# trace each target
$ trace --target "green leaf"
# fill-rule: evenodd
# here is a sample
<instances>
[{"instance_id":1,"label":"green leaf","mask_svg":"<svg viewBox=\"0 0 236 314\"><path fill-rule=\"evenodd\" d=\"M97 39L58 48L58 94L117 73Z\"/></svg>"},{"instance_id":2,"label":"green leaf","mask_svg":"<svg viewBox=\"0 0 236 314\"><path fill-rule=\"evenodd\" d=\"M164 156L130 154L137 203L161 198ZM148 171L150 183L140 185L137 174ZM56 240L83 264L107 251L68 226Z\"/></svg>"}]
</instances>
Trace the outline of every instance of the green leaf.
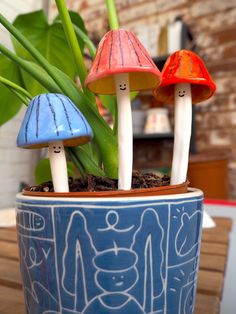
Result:
<instances>
[{"instance_id":1,"label":"green leaf","mask_svg":"<svg viewBox=\"0 0 236 314\"><path fill-rule=\"evenodd\" d=\"M45 70L38 66L34 63L23 59L18 56L1 44L0 45L0 51L9 59L21 69L23 69L28 73L30 74L32 78L36 79L41 85L45 87L48 91L56 93L60 93L62 92L60 88L54 81L45 71Z\"/></svg>"},{"instance_id":2,"label":"green leaf","mask_svg":"<svg viewBox=\"0 0 236 314\"><path fill-rule=\"evenodd\" d=\"M37 165L35 171L35 181L37 185L48 181L52 181L51 170L50 166L50 162L48 158L44 158L46 159L41 159ZM67 162L67 166L68 176L74 177L75 175L75 168L73 163L71 162Z\"/></svg>"},{"instance_id":3,"label":"green leaf","mask_svg":"<svg viewBox=\"0 0 236 314\"><path fill-rule=\"evenodd\" d=\"M17 114L20 109L22 105L22 103L17 96L10 92L8 88L1 84L0 85L0 126L4 124L6 122L11 119ZM15 83L19 85L22 85L21 79L20 77L19 68L11 61L7 59L4 55L0 54L0 70L1 76L2 76Z\"/></svg>"},{"instance_id":4,"label":"green leaf","mask_svg":"<svg viewBox=\"0 0 236 314\"><path fill-rule=\"evenodd\" d=\"M116 111L116 108L117 104L116 103L116 96L112 95L98 95L101 101L103 106L107 109L112 116L115 117L117 109Z\"/></svg>"},{"instance_id":5,"label":"green leaf","mask_svg":"<svg viewBox=\"0 0 236 314\"><path fill-rule=\"evenodd\" d=\"M69 47L70 45L72 55L74 60L78 76L80 80L80 83L84 93L91 99L93 99L94 95L87 89L85 85L85 81L87 74L87 70L83 56L83 54L78 42L72 21L71 20L69 13L66 6L65 0L55 0L56 5L60 16L63 27L67 40Z\"/></svg>"},{"instance_id":6,"label":"green leaf","mask_svg":"<svg viewBox=\"0 0 236 314\"><path fill-rule=\"evenodd\" d=\"M103 164L106 175L112 178L117 178L118 174L118 150L117 137L113 133L111 129L98 112L97 108L95 108L93 103L81 92L72 80L58 69L54 68L54 73L61 76L61 82L63 82L64 90L65 95L69 97L81 111L85 116L94 132L94 138L98 146L99 150L101 154Z\"/></svg>"},{"instance_id":7,"label":"green leaf","mask_svg":"<svg viewBox=\"0 0 236 314\"><path fill-rule=\"evenodd\" d=\"M105 176L105 172L101 169L100 165L97 164L95 158L94 160L93 155L89 154L87 148L86 150L86 145L82 145L84 146L69 148L67 148L67 152L68 152L70 157L72 153L72 155L76 156L84 170L87 173L99 176Z\"/></svg>"},{"instance_id":8,"label":"green leaf","mask_svg":"<svg viewBox=\"0 0 236 314\"><path fill-rule=\"evenodd\" d=\"M40 84L37 80L33 79L31 75L24 70L22 69L20 69L22 80L27 90L34 96L38 95L42 93L46 93L47 91L47 89ZM32 64L32 66L38 69L38 71L40 71L43 73L41 74L46 73L42 68L33 62L29 61L28 62Z\"/></svg>"},{"instance_id":9,"label":"green leaf","mask_svg":"<svg viewBox=\"0 0 236 314\"><path fill-rule=\"evenodd\" d=\"M30 42L22 33L13 26L0 14L0 21L8 30L27 50L43 68L47 71L48 75L42 75L41 71L34 67L29 62L19 57L0 44L0 50L9 58L15 62L35 78L51 92L61 92L68 96L75 103L85 116L93 129L94 133L94 137L101 153L102 161L105 173L110 177L116 178L118 173L118 151L117 138L100 115L95 107L95 103L80 91L73 81L63 72L50 64Z\"/></svg>"},{"instance_id":10,"label":"green leaf","mask_svg":"<svg viewBox=\"0 0 236 314\"><path fill-rule=\"evenodd\" d=\"M83 33L87 35L87 31L83 20L80 15L76 12L72 11L68 11L72 22L76 27L80 29ZM81 37L77 36L77 39L81 50L83 51L84 47L85 44L83 39ZM59 21L61 21L61 18L59 14L54 20L53 23L55 24Z\"/></svg>"},{"instance_id":11,"label":"green leaf","mask_svg":"<svg viewBox=\"0 0 236 314\"><path fill-rule=\"evenodd\" d=\"M43 11L38 11L26 14L20 15L17 17L13 24L31 43L51 64L59 68L66 74L73 79L77 76L75 64L73 60L73 56L67 42L62 25L58 23L49 24ZM23 58L30 61L34 61L34 60L30 53L25 50L21 44L13 38L13 44L17 54ZM70 13L73 17L74 23L80 27L82 27L84 31L86 31L80 18L78 14L74 13ZM81 48L83 51L84 43L80 39Z\"/></svg>"}]
</instances>

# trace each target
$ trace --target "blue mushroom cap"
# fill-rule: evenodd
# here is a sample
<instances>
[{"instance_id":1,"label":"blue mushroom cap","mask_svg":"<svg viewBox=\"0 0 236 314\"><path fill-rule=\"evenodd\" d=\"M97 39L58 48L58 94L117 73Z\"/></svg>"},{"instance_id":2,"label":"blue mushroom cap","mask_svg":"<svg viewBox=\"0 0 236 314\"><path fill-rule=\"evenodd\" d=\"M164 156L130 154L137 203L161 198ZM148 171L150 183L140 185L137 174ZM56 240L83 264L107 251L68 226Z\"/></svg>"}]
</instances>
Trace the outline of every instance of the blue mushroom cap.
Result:
<instances>
[{"instance_id":1,"label":"blue mushroom cap","mask_svg":"<svg viewBox=\"0 0 236 314\"><path fill-rule=\"evenodd\" d=\"M42 94L33 98L28 107L17 138L17 146L25 148L36 148L48 146L49 142L63 141L64 146L78 146L87 143L92 138L93 134L91 128L83 115L68 97L60 94L54 94L50 93L48 94Z\"/></svg>"}]
</instances>

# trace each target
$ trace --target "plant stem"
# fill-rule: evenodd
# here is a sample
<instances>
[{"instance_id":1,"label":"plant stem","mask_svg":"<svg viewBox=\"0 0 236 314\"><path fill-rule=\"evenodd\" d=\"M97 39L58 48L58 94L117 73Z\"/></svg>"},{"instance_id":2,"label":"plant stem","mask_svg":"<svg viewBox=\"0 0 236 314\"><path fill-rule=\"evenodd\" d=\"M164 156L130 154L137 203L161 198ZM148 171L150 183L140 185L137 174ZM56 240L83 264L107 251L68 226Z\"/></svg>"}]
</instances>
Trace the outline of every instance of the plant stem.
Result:
<instances>
[{"instance_id":1,"label":"plant stem","mask_svg":"<svg viewBox=\"0 0 236 314\"><path fill-rule=\"evenodd\" d=\"M9 89L10 91L11 92L21 100L24 105L28 106L28 102L27 101L22 94L18 93L15 89L11 88L9 85L5 85L5 87Z\"/></svg>"},{"instance_id":2,"label":"plant stem","mask_svg":"<svg viewBox=\"0 0 236 314\"><path fill-rule=\"evenodd\" d=\"M81 39L82 39L89 52L92 59L94 59L94 58L96 54L96 48L92 41L90 39L79 27L74 24L73 23L74 30L77 36ZM63 23L60 21L56 21L56 23L61 24Z\"/></svg>"},{"instance_id":3,"label":"plant stem","mask_svg":"<svg viewBox=\"0 0 236 314\"><path fill-rule=\"evenodd\" d=\"M13 82L1 76L0 77L0 82L6 86L6 85L12 89L16 90L18 93L25 96L31 100L33 97L29 92L20 86Z\"/></svg>"},{"instance_id":4,"label":"plant stem","mask_svg":"<svg viewBox=\"0 0 236 314\"><path fill-rule=\"evenodd\" d=\"M87 47L89 52L92 59L94 59L97 50L95 46L88 36L78 27L79 26L74 25L73 24L75 32L77 36L81 38L84 42L85 46Z\"/></svg>"},{"instance_id":5,"label":"plant stem","mask_svg":"<svg viewBox=\"0 0 236 314\"><path fill-rule=\"evenodd\" d=\"M64 0L55 0L61 19L66 37L72 52L74 59L78 75L79 75L81 85L83 90L85 94L87 93L87 89L85 88L84 84L87 74L87 70L84 61L82 53L77 40L73 25L71 21L69 13L66 7L65 2Z\"/></svg>"},{"instance_id":6,"label":"plant stem","mask_svg":"<svg viewBox=\"0 0 236 314\"><path fill-rule=\"evenodd\" d=\"M119 23L117 13L116 11L115 0L106 0L107 14L108 12L109 23L110 29L118 29L119 27Z\"/></svg>"},{"instance_id":7,"label":"plant stem","mask_svg":"<svg viewBox=\"0 0 236 314\"><path fill-rule=\"evenodd\" d=\"M60 88L62 92L66 93L66 88L65 88L63 83L61 80L61 76L54 70L55 68L48 62L46 58L44 58L40 52L33 46L27 38L22 35L20 31L9 22L8 21L1 13L0 15L0 23L15 37L18 41L34 58L43 68L50 76ZM2 50L5 48L6 49L3 45L0 45Z\"/></svg>"},{"instance_id":8,"label":"plant stem","mask_svg":"<svg viewBox=\"0 0 236 314\"><path fill-rule=\"evenodd\" d=\"M117 13L116 9L115 0L106 0L107 14L108 12L109 23L110 29L119 29L119 22ZM118 130L118 111L116 106L114 116L114 124L113 133L116 137L117 136Z\"/></svg>"},{"instance_id":9,"label":"plant stem","mask_svg":"<svg viewBox=\"0 0 236 314\"><path fill-rule=\"evenodd\" d=\"M23 59L19 57L11 51L2 45L0 43L0 52L2 52L6 57L10 59L14 62L19 66L21 67L33 77L43 86L51 92L54 92L61 93L61 89L55 84L53 80L42 72L41 72L28 61L26 61Z\"/></svg>"},{"instance_id":10,"label":"plant stem","mask_svg":"<svg viewBox=\"0 0 236 314\"><path fill-rule=\"evenodd\" d=\"M66 147L66 151L69 157L69 158L75 165L79 171L81 176L84 177L85 175L85 171L79 160L77 156L74 152L72 148L68 147Z\"/></svg>"}]
</instances>

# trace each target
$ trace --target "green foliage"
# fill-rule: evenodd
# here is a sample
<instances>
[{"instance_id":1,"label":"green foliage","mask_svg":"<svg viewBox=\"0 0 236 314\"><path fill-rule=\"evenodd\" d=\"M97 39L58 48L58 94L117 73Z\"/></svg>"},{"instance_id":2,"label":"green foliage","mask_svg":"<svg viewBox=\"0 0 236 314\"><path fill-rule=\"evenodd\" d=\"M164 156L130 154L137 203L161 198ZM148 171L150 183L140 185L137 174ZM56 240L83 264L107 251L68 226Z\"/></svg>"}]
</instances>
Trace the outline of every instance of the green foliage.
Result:
<instances>
[{"instance_id":1,"label":"green foliage","mask_svg":"<svg viewBox=\"0 0 236 314\"><path fill-rule=\"evenodd\" d=\"M38 11L18 16L13 24L8 21L0 14L0 22L9 32L12 39L15 52L9 50L0 43L0 75L10 80L15 83L10 89L0 88L0 95L1 99L0 108L0 125L4 123L15 115L20 108L22 102L27 104L30 99L29 94L34 95L44 92L62 93L69 97L83 113L91 126L94 134L94 139L91 143L78 148L68 149L67 153L70 159L81 173L91 173L116 178L118 171L118 164L117 125L116 102L114 97L104 96L101 97L102 101L114 116L115 120L115 127L113 131L98 113L94 95L89 92L84 85L87 70L83 58L83 50L86 45L93 59L96 49L88 36L82 18L76 13L67 11L64 0L55 0L59 13L60 13L50 25L43 11ZM80 78L82 89L77 86L75 82L76 75Z\"/></svg>"},{"instance_id":2,"label":"green foliage","mask_svg":"<svg viewBox=\"0 0 236 314\"><path fill-rule=\"evenodd\" d=\"M10 92L8 88L1 84L0 85L0 100L1 98L0 105L0 125L4 124L6 122L12 118L14 116L15 116L21 107L22 102L19 100L17 96ZM21 85L22 83L18 67L4 56L5 55L0 54L0 74L11 81Z\"/></svg>"},{"instance_id":3,"label":"green foliage","mask_svg":"<svg viewBox=\"0 0 236 314\"><path fill-rule=\"evenodd\" d=\"M76 69L71 50L66 39L62 25L57 23L60 19L59 15L52 24L49 24L43 10L21 15L16 18L13 24L30 42L50 63L58 68L71 78L74 79L77 74ZM22 46L18 41L13 38L13 45L18 56L30 61L34 61L34 59L28 51L22 47ZM70 15L74 24L86 33L83 21L77 13L71 11ZM84 42L78 37L78 42L82 51L84 48Z\"/></svg>"},{"instance_id":4,"label":"green foliage","mask_svg":"<svg viewBox=\"0 0 236 314\"><path fill-rule=\"evenodd\" d=\"M41 159L35 169L35 178L36 184L40 184L44 182L51 181L52 181L52 179L50 167L50 163L49 159L45 158L46 159ZM73 177L75 176L75 167L73 163L71 162L67 162L67 166L68 176Z\"/></svg>"}]
</instances>

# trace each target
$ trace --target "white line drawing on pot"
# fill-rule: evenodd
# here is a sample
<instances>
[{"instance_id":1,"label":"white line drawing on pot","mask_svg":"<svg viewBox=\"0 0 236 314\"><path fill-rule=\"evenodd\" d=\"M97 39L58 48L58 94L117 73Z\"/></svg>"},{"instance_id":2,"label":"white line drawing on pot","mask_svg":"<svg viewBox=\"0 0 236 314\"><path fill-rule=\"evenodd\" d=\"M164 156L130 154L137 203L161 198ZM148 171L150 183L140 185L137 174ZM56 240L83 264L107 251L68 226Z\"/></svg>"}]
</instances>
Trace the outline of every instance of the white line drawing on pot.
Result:
<instances>
[{"instance_id":1,"label":"white line drawing on pot","mask_svg":"<svg viewBox=\"0 0 236 314\"><path fill-rule=\"evenodd\" d=\"M122 229L116 228L116 227L119 222L119 216L117 212L113 210L110 210L106 215L105 219L107 226L106 228L98 228L97 230L101 232L103 232L111 230L118 232L126 232L132 230L134 227L134 225L131 226L127 228ZM112 215L114 220L113 222L109 222L112 220Z\"/></svg>"},{"instance_id":2,"label":"white line drawing on pot","mask_svg":"<svg viewBox=\"0 0 236 314\"><path fill-rule=\"evenodd\" d=\"M26 230L35 231L41 231L44 229L45 225L45 220L43 216L37 213L31 212L32 211L21 210L17 209L17 222L20 227Z\"/></svg>"},{"instance_id":3,"label":"white line drawing on pot","mask_svg":"<svg viewBox=\"0 0 236 314\"><path fill-rule=\"evenodd\" d=\"M197 210L194 214L190 216L186 213L184 213L181 217L181 225L179 229L176 234L175 243L175 249L178 256L185 256L187 255L194 249L199 245L199 241L195 242L193 246L193 244L191 240L192 235L190 231L192 230L190 225L195 226L197 220L201 220L201 211Z\"/></svg>"},{"instance_id":4,"label":"white line drawing on pot","mask_svg":"<svg viewBox=\"0 0 236 314\"><path fill-rule=\"evenodd\" d=\"M19 229L21 238L27 242L33 240L34 245L38 248L38 241L43 244L42 248L42 256L46 259L51 259L55 253L58 267L58 288L61 294L67 294L73 301L75 305L65 305L56 292L49 291L42 282L32 281L31 271L41 267L40 260L35 257L32 245L31 254L31 265L33 269L29 269L29 284L25 288L28 298L33 298L32 302L36 303L40 298L37 292L41 291L45 294L52 295L55 308L44 309L41 314L52 313L61 314L65 311L75 314L81 314L100 313L95 309L100 307L111 313L119 310L121 314L131 313L131 309L136 308L136 313L154 314L170 313L164 303L157 307L157 303L166 291L179 295L181 287L189 286L189 292L185 291L179 304L181 311L194 301L191 298L191 287L195 282L195 269L186 271L185 264L194 264L193 252L183 245L184 236L177 247L183 255L179 255L175 252L178 258L174 260L166 259L170 249L175 246L175 239L182 233L183 221L188 220L190 225L197 217L187 208L185 201L172 203L179 206L172 209L170 205L166 216L167 224L163 226L164 219L159 213L158 206L167 206L165 202L158 204L153 203L148 207L142 204L127 206L127 208L140 208L140 215L136 220L124 221L125 215L122 206L108 206L102 209L101 221L95 225L88 209L100 209L98 205L87 205L83 206L73 205L66 221L60 231L61 225L55 220L56 214L60 218L67 205L58 204L51 207L53 233L49 235L43 231L42 235L31 230ZM129 263L125 262L117 269L104 269L108 267L102 264L101 260L105 261L107 256L112 256L116 261L120 260L121 253L127 254ZM97 241L96 237L110 238L108 244L111 246L97 247ZM155 282L147 279L157 270L159 273L157 282L162 283L156 292ZM179 275L172 275L173 282L177 284L172 286L168 279L167 273L175 269L179 268ZM110 300L119 296L123 298L122 305L110 305ZM155 270L153 267L154 251L158 251L159 263ZM170 236L171 248L166 243L167 236L164 231L172 232L174 226L174 235ZM89 287L89 277L97 289L92 296ZM121 237L126 237L126 231L131 241L127 244L122 244ZM48 212L48 205L41 208L40 214ZM84 295L79 294L76 286L83 287ZM142 291L142 300L135 292L136 288ZM63 232L64 236L56 245L57 237ZM29 214L29 209L34 213L33 204L25 210ZM84 247L91 253L85 258ZM143 258L143 275L139 264ZM80 297L84 299L83 304L78 307ZM147 224L148 218L152 222L150 230ZM67 285L69 280L73 282L72 286ZM153 233L152 228L157 231L158 236ZM47 224L48 220L45 215L44 219ZM173 213L177 218L173 220ZM166 267L166 271L159 270ZM91 269L90 277L87 276ZM190 310L184 313L190 314ZM147 232L142 234L143 229ZM168 209L163 207L163 211ZM62 251L58 256L58 251ZM190 252L185 255L185 251Z\"/></svg>"}]
</instances>

